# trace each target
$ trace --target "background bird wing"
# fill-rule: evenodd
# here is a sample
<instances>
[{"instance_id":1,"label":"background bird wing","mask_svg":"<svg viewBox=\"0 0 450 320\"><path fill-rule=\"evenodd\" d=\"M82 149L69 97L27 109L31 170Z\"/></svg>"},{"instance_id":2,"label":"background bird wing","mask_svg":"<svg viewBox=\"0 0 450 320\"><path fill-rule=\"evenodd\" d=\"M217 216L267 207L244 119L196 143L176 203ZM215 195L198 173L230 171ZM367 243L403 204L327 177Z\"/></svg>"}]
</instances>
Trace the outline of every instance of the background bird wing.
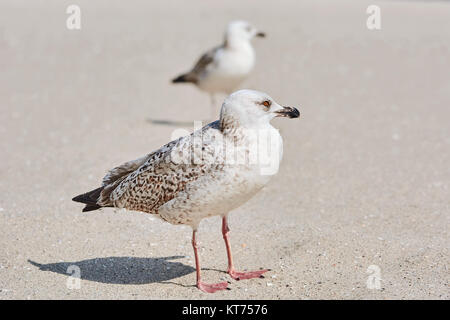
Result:
<instances>
[{"instance_id":1,"label":"background bird wing","mask_svg":"<svg viewBox=\"0 0 450 320\"><path fill-rule=\"evenodd\" d=\"M215 55L216 54L218 50L222 48L222 46L218 46L210 50L204 54L202 55L193 68L191 72L192 73L198 76L199 75L212 63L213 63Z\"/></svg>"}]
</instances>

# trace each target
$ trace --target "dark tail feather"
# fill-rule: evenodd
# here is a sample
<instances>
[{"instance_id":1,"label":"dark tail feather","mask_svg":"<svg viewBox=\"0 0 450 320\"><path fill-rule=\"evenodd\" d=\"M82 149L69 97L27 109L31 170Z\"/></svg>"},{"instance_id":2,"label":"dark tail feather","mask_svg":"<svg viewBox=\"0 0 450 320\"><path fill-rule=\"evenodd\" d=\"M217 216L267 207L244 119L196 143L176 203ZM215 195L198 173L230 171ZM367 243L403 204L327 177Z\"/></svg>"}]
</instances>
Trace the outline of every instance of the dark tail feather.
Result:
<instances>
[{"instance_id":1,"label":"dark tail feather","mask_svg":"<svg viewBox=\"0 0 450 320\"><path fill-rule=\"evenodd\" d=\"M177 77L172 80L172 83L195 83L195 82L189 74L188 72L188 74L184 74Z\"/></svg>"},{"instance_id":2,"label":"dark tail feather","mask_svg":"<svg viewBox=\"0 0 450 320\"><path fill-rule=\"evenodd\" d=\"M97 202L100 196L100 194L103 189L103 187L101 187L86 193L77 196L72 199L73 201L82 203L86 204L82 211L85 212L96 210L100 208L101 208L101 206L97 204Z\"/></svg>"},{"instance_id":3,"label":"dark tail feather","mask_svg":"<svg viewBox=\"0 0 450 320\"><path fill-rule=\"evenodd\" d=\"M87 212L96 210L102 208L101 206L97 205L88 205L90 204L86 205L83 209L82 212Z\"/></svg>"}]
</instances>

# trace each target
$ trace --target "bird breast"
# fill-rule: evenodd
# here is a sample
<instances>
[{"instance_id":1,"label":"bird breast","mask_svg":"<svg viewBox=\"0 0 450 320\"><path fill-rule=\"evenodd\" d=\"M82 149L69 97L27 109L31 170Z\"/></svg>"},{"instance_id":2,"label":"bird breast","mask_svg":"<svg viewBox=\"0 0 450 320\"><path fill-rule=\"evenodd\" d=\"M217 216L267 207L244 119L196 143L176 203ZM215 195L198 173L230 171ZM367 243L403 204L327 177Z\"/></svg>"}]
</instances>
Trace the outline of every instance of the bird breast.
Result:
<instances>
[{"instance_id":1,"label":"bird breast","mask_svg":"<svg viewBox=\"0 0 450 320\"><path fill-rule=\"evenodd\" d=\"M214 150L206 148L206 152L215 152L210 158L219 163L209 165L206 174L201 175L194 181L187 184L185 189L174 198L160 207L157 211L163 219L174 224L187 224L195 227L203 218L216 215L223 215L245 203L268 183L271 177L277 172L282 155L282 140L277 130L270 126L271 138L272 142L259 144L258 139L266 139L266 136L242 134L242 130L238 130L234 136L224 136L222 148L215 146ZM228 146L235 144L235 151ZM266 149L267 144L271 149Z\"/></svg>"},{"instance_id":2,"label":"bird breast","mask_svg":"<svg viewBox=\"0 0 450 320\"><path fill-rule=\"evenodd\" d=\"M232 76L242 76L247 75L253 69L255 61L255 55L254 50L250 44L244 44L236 48L225 48L217 54L221 56L218 60L217 68L218 72Z\"/></svg>"}]
</instances>

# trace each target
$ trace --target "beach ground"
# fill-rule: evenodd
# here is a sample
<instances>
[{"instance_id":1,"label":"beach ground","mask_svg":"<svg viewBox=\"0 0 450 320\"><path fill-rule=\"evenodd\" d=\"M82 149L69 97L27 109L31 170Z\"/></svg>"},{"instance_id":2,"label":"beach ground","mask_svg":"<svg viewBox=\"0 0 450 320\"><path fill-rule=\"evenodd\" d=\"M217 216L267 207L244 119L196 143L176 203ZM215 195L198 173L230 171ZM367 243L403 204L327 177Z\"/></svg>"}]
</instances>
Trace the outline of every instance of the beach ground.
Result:
<instances>
[{"instance_id":1,"label":"beach ground","mask_svg":"<svg viewBox=\"0 0 450 320\"><path fill-rule=\"evenodd\" d=\"M3 151L0 172L0 299L449 299L450 135L450 4L445 2L381 1L381 30L369 30L366 26L368 1L181 1L132 1L122 2L76 0L82 11L81 31L66 29L68 1L42 1L4 0L0 4L0 146ZM128 160L136 159L163 145L182 129L193 131L193 120L205 120L209 115L209 97L190 85L171 85L170 79L191 67L202 52L220 43L225 25L233 19L247 19L269 36L254 42L258 59L254 71L242 87L268 92L279 104L297 106L302 116L297 120L276 119L273 123L284 137L284 157L278 174L263 191L230 215L231 239L235 262L240 269L271 268L265 278L234 282L226 275L226 256L218 216L201 222L199 236L204 279L209 282L230 280L231 290L208 295L196 289L190 227L171 225L147 214L109 209L81 214L81 205L70 200L74 196L97 187L107 170ZM81 277L79 289L68 274L79 269Z\"/></svg>"}]
</instances>

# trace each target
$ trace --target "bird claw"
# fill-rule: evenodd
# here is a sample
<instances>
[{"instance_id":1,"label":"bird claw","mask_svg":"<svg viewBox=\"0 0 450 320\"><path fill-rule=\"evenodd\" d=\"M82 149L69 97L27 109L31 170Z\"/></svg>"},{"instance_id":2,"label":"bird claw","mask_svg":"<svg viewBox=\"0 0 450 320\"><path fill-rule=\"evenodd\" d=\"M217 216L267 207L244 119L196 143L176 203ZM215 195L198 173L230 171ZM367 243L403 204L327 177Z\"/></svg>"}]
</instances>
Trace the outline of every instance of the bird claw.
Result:
<instances>
[{"instance_id":1,"label":"bird claw","mask_svg":"<svg viewBox=\"0 0 450 320\"><path fill-rule=\"evenodd\" d=\"M264 276L262 274L270 270L266 269L263 269L265 270L252 271L248 272L244 272L230 271L228 272L230 276L234 279L238 281L241 280L256 278L264 278Z\"/></svg>"},{"instance_id":2,"label":"bird claw","mask_svg":"<svg viewBox=\"0 0 450 320\"><path fill-rule=\"evenodd\" d=\"M226 290L224 289L230 290L232 289L228 288L228 284L227 282L223 282L214 284L208 284L200 281L198 282L197 283L197 288L204 292L209 293L213 293L220 290Z\"/></svg>"}]
</instances>

